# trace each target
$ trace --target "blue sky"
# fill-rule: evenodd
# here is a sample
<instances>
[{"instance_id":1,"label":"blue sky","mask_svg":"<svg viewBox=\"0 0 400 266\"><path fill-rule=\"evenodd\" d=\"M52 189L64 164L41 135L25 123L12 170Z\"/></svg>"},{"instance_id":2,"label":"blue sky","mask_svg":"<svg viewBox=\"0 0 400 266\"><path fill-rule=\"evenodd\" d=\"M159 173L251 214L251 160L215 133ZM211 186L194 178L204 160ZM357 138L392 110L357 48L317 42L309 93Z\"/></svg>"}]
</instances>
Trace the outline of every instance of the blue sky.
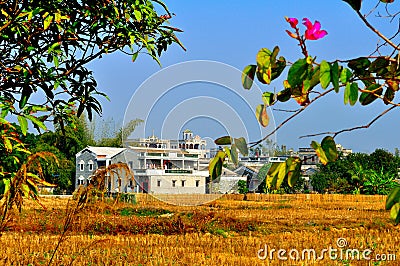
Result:
<instances>
[{"instance_id":1,"label":"blue sky","mask_svg":"<svg viewBox=\"0 0 400 266\"><path fill-rule=\"evenodd\" d=\"M253 102L261 102L261 94L255 87L250 91L236 92L221 84L202 82L189 82L166 89L164 94L150 88L146 90L150 98L155 96L157 101L146 107L131 101L132 96L151 78L159 77L157 86L163 87L168 81L168 67L192 60L211 60L241 70L247 65L255 63L255 56L259 49L265 47L271 49L277 44L280 48L280 54L292 62L302 56L296 42L284 33L289 27L283 16L302 18L307 17L312 21L319 20L329 35L318 41L308 42L309 53L319 60L347 59L369 54L375 49L378 39L376 35L367 29L351 8L344 1L301 1L297 0L267 1L165 1L171 11L177 15L170 21L172 25L185 31L178 36L188 50L184 51L175 44L161 57L162 69L147 55L140 56L133 64L128 56L121 54L113 54L91 63L90 67L98 81L99 89L109 95L111 102L102 100L105 119L112 117L119 124L123 121L126 109L128 118L145 118L141 112L148 107L150 111L143 130L139 130L138 134L149 135L153 129L157 134L166 137L174 137L180 129L191 128L196 134L212 139L230 133L237 137L242 134L251 141L269 132L270 127L260 133L255 118L249 110ZM312 139L321 141L322 137L299 139L300 135L337 130L367 123L376 115L387 107L378 101L364 108L358 104L352 107L343 105L343 91L338 94L332 94L314 103L305 111L278 131L275 137L278 144L283 144L290 148L308 147ZM369 130L360 130L340 135L335 139L345 147L362 152L370 152L378 148L383 148L393 151L395 147L400 147L396 133L400 128L398 121L398 111L395 110L376 122ZM385 33L389 35L397 28L396 21L391 24L370 15L369 20ZM289 114L271 110L271 126L278 124L286 118ZM269 86L260 85L260 91L278 91L282 89L282 80L277 80ZM364 1L361 13L368 13L373 6L378 1ZM275 106L285 109L297 109L298 105L293 101ZM240 70L237 76L228 79L240 87ZM166 75L156 74L160 71L165 71Z\"/></svg>"}]
</instances>

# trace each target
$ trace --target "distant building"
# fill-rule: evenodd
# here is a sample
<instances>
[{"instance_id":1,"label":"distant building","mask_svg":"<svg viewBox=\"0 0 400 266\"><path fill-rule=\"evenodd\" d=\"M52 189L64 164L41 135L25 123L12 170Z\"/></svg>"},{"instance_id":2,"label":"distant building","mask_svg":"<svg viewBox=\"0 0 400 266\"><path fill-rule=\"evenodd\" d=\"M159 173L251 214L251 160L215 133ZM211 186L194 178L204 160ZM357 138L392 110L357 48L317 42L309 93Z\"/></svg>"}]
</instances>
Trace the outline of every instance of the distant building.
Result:
<instances>
[{"instance_id":1,"label":"distant building","mask_svg":"<svg viewBox=\"0 0 400 266\"><path fill-rule=\"evenodd\" d=\"M320 162L319 158L313 148L299 148L298 155L299 157L302 161L302 170L305 170L309 168L317 168L317 166Z\"/></svg>"},{"instance_id":2,"label":"distant building","mask_svg":"<svg viewBox=\"0 0 400 266\"><path fill-rule=\"evenodd\" d=\"M94 173L98 169L107 167L111 164L120 163L124 163L129 155L126 148L102 147L96 147L88 146L81 151L76 154L76 169L75 188L82 185L87 186L90 182ZM129 180L129 175L127 174L120 177L114 176L114 180L109 179L105 181L105 185L108 191L113 192L130 192L135 187L134 180Z\"/></svg>"},{"instance_id":3,"label":"distant building","mask_svg":"<svg viewBox=\"0 0 400 266\"><path fill-rule=\"evenodd\" d=\"M320 164L320 160L315 151L313 148L299 148L298 155L302 161L301 171L302 169L302 175L305 180L309 180L310 176L314 174L317 170L317 165ZM344 148L341 144L336 144L337 151L343 155L344 156L346 156L352 153L352 151L353 150Z\"/></svg>"},{"instance_id":4,"label":"distant building","mask_svg":"<svg viewBox=\"0 0 400 266\"><path fill-rule=\"evenodd\" d=\"M341 144L336 144L336 147L339 153L342 153L343 156L347 156L352 153L352 149L348 149L344 148Z\"/></svg>"},{"instance_id":5,"label":"distant building","mask_svg":"<svg viewBox=\"0 0 400 266\"><path fill-rule=\"evenodd\" d=\"M189 130L185 130L180 140L170 140L160 139L154 135L147 138L126 141L128 152L132 159L127 163L134 173L137 185L134 191L137 192L160 194L202 194L206 193L206 182L209 176L208 167L210 151L206 149L207 141L198 136L193 136L193 132Z\"/></svg>"}]
</instances>

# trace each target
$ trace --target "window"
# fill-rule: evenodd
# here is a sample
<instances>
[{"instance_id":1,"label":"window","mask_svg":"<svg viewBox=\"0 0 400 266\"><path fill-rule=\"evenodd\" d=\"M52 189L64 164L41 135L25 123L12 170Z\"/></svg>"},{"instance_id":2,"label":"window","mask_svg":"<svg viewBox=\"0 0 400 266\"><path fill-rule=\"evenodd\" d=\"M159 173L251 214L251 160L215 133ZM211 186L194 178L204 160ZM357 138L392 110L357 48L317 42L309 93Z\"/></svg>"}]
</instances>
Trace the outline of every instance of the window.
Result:
<instances>
[{"instance_id":1,"label":"window","mask_svg":"<svg viewBox=\"0 0 400 266\"><path fill-rule=\"evenodd\" d=\"M78 185L84 185L84 180L86 179L82 176L81 175L78 179Z\"/></svg>"},{"instance_id":2,"label":"window","mask_svg":"<svg viewBox=\"0 0 400 266\"><path fill-rule=\"evenodd\" d=\"M185 185L185 180L182 180L181 183L182 187L186 186Z\"/></svg>"},{"instance_id":3,"label":"window","mask_svg":"<svg viewBox=\"0 0 400 266\"><path fill-rule=\"evenodd\" d=\"M200 180L196 180L196 187L199 187L200 183Z\"/></svg>"},{"instance_id":4,"label":"window","mask_svg":"<svg viewBox=\"0 0 400 266\"><path fill-rule=\"evenodd\" d=\"M172 180L172 187L175 187L176 185L176 180Z\"/></svg>"},{"instance_id":5,"label":"window","mask_svg":"<svg viewBox=\"0 0 400 266\"><path fill-rule=\"evenodd\" d=\"M160 187L161 185L161 180L157 180L157 186Z\"/></svg>"},{"instance_id":6,"label":"window","mask_svg":"<svg viewBox=\"0 0 400 266\"><path fill-rule=\"evenodd\" d=\"M133 161L129 161L128 164L129 168L132 169L133 167Z\"/></svg>"},{"instance_id":7,"label":"window","mask_svg":"<svg viewBox=\"0 0 400 266\"><path fill-rule=\"evenodd\" d=\"M91 159L88 163L88 165L89 171L93 171L93 162Z\"/></svg>"},{"instance_id":8,"label":"window","mask_svg":"<svg viewBox=\"0 0 400 266\"><path fill-rule=\"evenodd\" d=\"M85 162L82 160L78 163L80 171L84 171L84 166Z\"/></svg>"}]
</instances>

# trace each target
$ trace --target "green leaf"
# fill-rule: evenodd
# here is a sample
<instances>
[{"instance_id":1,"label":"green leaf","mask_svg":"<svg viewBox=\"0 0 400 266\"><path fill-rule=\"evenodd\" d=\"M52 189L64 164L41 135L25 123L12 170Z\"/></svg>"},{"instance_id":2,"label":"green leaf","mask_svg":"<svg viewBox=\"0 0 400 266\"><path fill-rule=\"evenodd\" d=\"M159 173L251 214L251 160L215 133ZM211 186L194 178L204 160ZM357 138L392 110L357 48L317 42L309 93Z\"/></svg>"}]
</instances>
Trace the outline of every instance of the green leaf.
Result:
<instances>
[{"instance_id":1,"label":"green leaf","mask_svg":"<svg viewBox=\"0 0 400 266\"><path fill-rule=\"evenodd\" d=\"M266 84L270 84L272 79L272 70L271 66L270 66L266 68L260 67L258 67L256 72L257 78L261 83Z\"/></svg>"},{"instance_id":2,"label":"green leaf","mask_svg":"<svg viewBox=\"0 0 400 266\"><path fill-rule=\"evenodd\" d=\"M33 111L31 112L40 112L40 111L44 112L49 110L48 107L44 106L34 105L36 106L32 106L31 110Z\"/></svg>"},{"instance_id":3,"label":"green leaf","mask_svg":"<svg viewBox=\"0 0 400 266\"><path fill-rule=\"evenodd\" d=\"M11 187L11 180L9 178L5 178L1 180L3 182L4 186L4 190L3 195L7 195Z\"/></svg>"},{"instance_id":4,"label":"green leaf","mask_svg":"<svg viewBox=\"0 0 400 266\"><path fill-rule=\"evenodd\" d=\"M296 157L289 157L286 161L287 168L288 172L287 175L288 185L291 187L293 187L296 183L299 178L300 178L301 174L301 166L302 162L301 162L300 158Z\"/></svg>"},{"instance_id":5,"label":"green leaf","mask_svg":"<svg viewBox=\"0 0 400 266\"><path fill-rule=\"evenodd\" d=\"M232 162L236 165L238 165L238 154L237 147L234 143L231 147L230 153Z\"/></svg>"},{"instance_id":6,"label":"green leaf","mask_svg":"<svg viewBox=\"0 0 400 266\"><path fill-rule=\"evenodd\" d=\"M350 88L349 101L351 106L352 106L357 102L358 98L358 87L357 83L353 82L352 84L351 82Z\"/></svg>"},{"instance_id":7,"label":"green leaf","mask_svg":"<svg viewBox=\"0 0 400 266\"><path fill-rule=\"evenodd\" d=\"M22 183L24 184L21 184L21 189L25 197L28 197L29 195L30 190L28 185L26 183Z\"/></svg>"},{"instance_id":8,"label":"green leaf","mask_svg":"<svg viewBox=\"0 0 400 266\"><path fill-rule=\"evenodd\" d=\"M134 15L136 19L136 20L141 21L142 19L142 15L140 11L138 10L134 10Z\"/></svg>"},{"instance_id":9,"label":"green leaf","mask_svg":"<svg viewBox=\"0 0 400 266\"><path fill-rule=\"evenodd\" d=\"M272 70L271 76L271 80L273 80L279 77L283 71L286 67L286 59L284 57L280 56L279 60L275 62L274 63L271 70Z\"/></svg>"},{"instance_id":10,"label":"green leaf","mask_svg":"<svg viewBox=\"0 0 400 266\"><path fill-rule=\"evenodd\" d=\"M3 143L7 151L7 152L11 153L13 149L12 143L11 142L9 138L5 137L3 139Z\"/></svg>"},{"instance_id":11,"label":"green leaf","mask_svg":"<svg viewBox=\"0 0 400 266\"><path fill-rule=\"evenodd\" d=\"M286 167L286 163L284 162L280 162L278 163L272 163L271 167L270 167L266 176L266 183L267 187L274 190L275 189L276 189L278 177L279 172L282 166L285 167Z\"/></svg>"},{"instance_id":12,"label":"green leaf","mask_svg":"<svg viewBox=\"0 0 400 266\"><path fill-rule=\"evenodd\" d=\"M3 180L2 178L0 182L3 182L4 186L4 190L3 195L5 196L9 193L11 186L11 180L8 178L4 178Z\"/></svg>"},{"instance_id":13,"label":"green leaf","mask_svg":"<svg viewBox=\"0 0 400 266\"><path fill-rule=\"evenodd\" d=\"M282 162L279 168L279 169L277 177L276 185L276 189L279 189L284 181L287 174L288 170L286 162Z\"/></svg>"},{"instance_id":14,"label":"green leaf","mask_svg":"<svg viewBox=\"0 0 400 266\"><path fill-rule=\"evenodd\" d=\"M383 57L378 57L373 61L369 67L369 70L374 73L376 73L380 71L382 69L386 69L387 66L389 66L390 62L389 60Z\"/></svg>"},{"instance_id":15,"label":"green leaf","mask_svg":"<svg viewBox=\"0 0 400 266\"><path fill-rule=\"evenodd\" d=\"M57 56L55 54L53 57L53 58L54 65L57 69L59 65L59 61Z\"/></svg>"},{"instance_id":16,"label":"green leaf","mask_svg":"<svg viewBox=\"0 0 400 266\"><path fill-rule=\"evenodd\" d=\"M337 160L338 156L338 154L335 141L334 141L333 137L329 136L327 136L322 140L321 145L326 157L329 162L333 162Z\"/></svg>"},{"instance_id":17,"label":"green leaf","mask_svg":"<svg viewBox=\"0 0 400 266\"><path fill-rule=\"evenodd\" d=\"M256 112L255 112L257 119L259 122L261 126L266 127L269 123L269 117L266 110L266 106L262 104L261 104L256 107Z\"/></svg>"},{"instance_id":18,"label":"green leaf","mask_svg":"<svg viewBox=\"0 0 400 266\"><path fill-rule=\"evenodd\" d=\"M218 151L217 155L210 161L209 166L209 173L212 180L214 180L221 176L222 169L223 163L223 159L221 158L225 158L226 154L222 151Z\"/></svg>"},{"instance_id":19,"label":"green leaf","mask_svg":"<svg viewBox=\"0 0 400 266\"><path fill-rule=\"evenodd\" d=\"M224 136L222 137L221 137L217 139L214 141L216 145L230 145L232 142L232 138L229 136Z\"/></svg>"},{"instance_id":20,"label":"green leaf","mask_svg":"<svg viewBox=\"0 0 400 266\"><path fill-rule=\"evenodd\" d=\"M290 68L288 74L288 81L291 87L295 87L299 86L303 84L303 80L306 79L307 76L308 64L306 59L298 59Z\"/></svg>"},{"instance_id":21,"label":"green leaf","mask_svg":"<svg viewBox=\"0 0 400 266\"><path fill-rule=\"evenodd\" d=\"M311 146L314 149L322 164L325 165L329 162L333 162L337 160L338 156L338 151L337 153L336 145L334 139L330 136L326 136L322 141L320 145L317 141L312 141Z\"/></svg>"},{"instance_id":22,"label":"green leaf","mask_svg":"<svg viewBox=\"0 0 400 266\"><path fill-rule=\"evenodd\" d=\"M350 93L351 87L350 89L351 85L350 83L347 83L345 87L344 96L344 104L347 105L345 104L349 103Z\"/></svg>"},{"instance_id":23,"label":"green leaf","mask_svg":"<svg viewBox=\"0 0 400 266\"><path fill-rule=\"evenodd\" d=\"M393 205L390 211L390 218L394 221L396 225L400 222L400 203L397 203Z\"/></svg>"},{"instance_id":24,"label":"green leaf","mask_svg":"<svg viewBox=\"0 0 400 266\"><path fill-rule=\"evenodd\" d=\"M335 92L338 93L339 91L339 66L338 62L334 62L331 68L331 80L334 87Z\"/></svg>"},{"instance_id":25,"label":"green leaf","mask_svg":"<svg viewBox=\"0 0 400 266\"><path fill-rule=\"evenodd\" d=\"M381 2L386 3L392 3L395 1L393 0L380 0Z\"/></svg>"},{"instance_id":26,"label":"green leaf","mask_svg":"<svg viewBox=\"0 0 400 266\"><path fill-rule=\"evenodd\" d=\"M256 61L259 68L269 68L271 65L271 56L272 54L270 50L266 48L261 48L263 49L260 49L256 56Z\"/></svg>"},{"instance_id":27,"label":"green leaf","mask_svg":"<svg viewBox=\"0 0 400 266\"><path fill-rule=\"evenodd\" d=\"M354 10L359 11L361 8L361 4L362 0L342 0L348 3Z\"/></svg>"},{"instance_id":28,"label":"green leaf","mask_svg":"<svg viewBox=\"0 0 400 266\"><path fill-rule=\"evenodd\" d=\"M385 206L386 210L387 210L391 209L394 204L400 202L400 187L394 187L390 192L387 197Z\"/></svg>"},{"instance_id":29,"label":"green leaf","mask_svg":"<svg viewBox=\"0 0 400 266\"><path fill-rule=\"evenodd\" d=\"M32 89L28 86L24 86L24 87L21 94L21 98L19 104L19 106L21 109L24 108L30 97L32 93Z\"/></svg>"},{"instance_id":30,"label":"green leaf","mask_svg":"<svg viewBox=\"0 0 400 266\"><path fill-rule=\"evenodd\" d=\"M364 90L366 90L372 92L370 93L369 93L367 92L362 92L359 98L360 103L364 106L369 104L376 100L377 98L378 97L372 94L373 93L375 93L377 95L381 95L383 91L383 89L381 85L376 83L371 85Z\"/></svg>"},{"instance_id":31,"label":"green leaf","mask_svg":"<svg viewBox=\"0 0 400 266\"><path fill-rule=\"evenodd\" d=\"M248 148L246 140L245 141L244 137L239 137L241 138L236 138L234 139L234 143L239 151L243 156L248 156Z\"/></svg>"},{"instance_id":32,"label":"green leaf","mask_svg":"<svg viewBox=\"0 0 400 266\"><path fill-rule=\"evenodd\" d=\"M232 160L231 156L231 152L230 148L225 146L224 149L224 151L227 157L231 160Z\"/></svg>"},{"instance_id":33,"label":"green leaf","mask_svg":"<svg viewBox=\"0 0 400 266\"><path fill-rule=\"evenodd\" d=\"M291 89L287 88L281 91L277 94L277 100L281 102L285 102L288 101L291 97Z\"/></svg>"},{"instance_id":34,"label":"green leaf","mask_svg":"<svg viewBox=\"0 0 400 266\"><path fill-rule=\"evenodd\" d=\"M53 16L49 15L44 19L43 26L44 24L44 30L46 30L50 27L51 23L53 20Z\"/></svg>"},{"instance_id":35,"label":"green leaf","mask_svg":"<svg viewBox=\"0 0 400 266\"><path fill-rule=\"evenodd\" d=\"M45 130L47 129L44 123L37 118L33 116L30 115L26 115L26 118L33 122L36 125L40 128L43 128L41 129Z\"/></svg>"},{"instance_id":36,"label":"green leaf","mask_svg":"<svg viewBox=\"0 0 400 266\"><path fill-rule=\"evenodd\" d=\"M329 161L325 154L325 153L321 145L317 142L316 141L312 141L311 146L315 151L320 160L320 162L324 165L326 165Z\"/></svg>"},{"instance_id":37,"label":"green leaf","mask_svg":"<svg viewBox=\"0 0 400 266\"><path fill-rule=\"evenodd\" d=\"M270 61L273 67L276 65L276 58L280 50L279 46L275 46L272 52L270 59Z\"/></svg>"},{"instance_id":38,"label":"green leaf","mask_svg":"<svg viewBox=\"0 0 400 266\"><path fill-rule=\"evenodd\" d=\"M320 65L320 79L321 87L324 89L326 89L331 81L331 69L330 65L327 61L323 60Z\"/></svg>"},{"instance_id":39,"label":"green leaf","mask_svg":"<svg viewBox=\"0 0 400 266\"><path fill-rule=\"evenodd\" d=\"M135 62L137 58L139 53L137 52L135 52L132 56L132 62Z\"/></svg>"},{"instance_id":40,"label":"green leaf","mask_svg":"<svg viewBox=\"0 0 400 266\"><path fill-rule=\"evenodd\" d=\"M25 137L27 132L28 127L28 123L27 119L23 116L19 115L17 118L19 122L21 129L22 132Z\"/></svg>"},{"instance_id":41,"label":"green leaf","mask_svg":"<svg viewBox=\"0 0 400 266\"><path fill-rule=\"evenodd\" d=\"M340 76L340 81L344 84L348 83L352 74L350 70L346 68L344 68L341 73Z\"/></svg>"},{"instance_id":42,"label":"green leaf","mask_svg":"<svg viewBox=\"0 0 400 266\"><path fill-rule=\"evenodd\" d=\"M272 105L274 101L274 94L270 92L264 92L262 95L262 99L265 105L268 106Z\"/></svg>"},{"instance_id":43,"label":"green leaf","mask_svg":"<svg viewBox=\"0 0 400 266\"><path fill-rule=\"evenodd\" d=\"M353 82L355 83L347 83L345 88L344 97L344 104L350 103L351 107L352 106L357 102L358 96L358 87L357 83Z\"/></svg>"},{"instance_id":44,"label":"green leaf","mask_svg":"<svg viewBox=\"0 0 400 266\"><path fill-rule=\"evenodd\" d=\"M348 66L350 68L356 72L360 73L364 71L363 70L367 69L371 64L371 63L368 58L364 57L360 57L349 61Z\"/></svg>"},{"instance_id":45,"label":"green leaf","mask_svg":"<svg viewBox=\"0 0 400 266\"><path fill-rule=\"evenodd\" d=\"M384 93L384 98L383 100L385 104L388 104L393 101L393 100L395 96L395 91L389 87L386 90L385 95Z\"/></svg>"},{"instance_id":46,"label":"green leaf","mask_svg":"<svg viewBox=\"0 0 400 266\"><path fill-rule=\"evenodd\" d=\"M256 65L249 65L245 67L242 73L242 84L245 89L250 89L253 83L254 78L257 67Z\"/></svg>"}]
</instances>

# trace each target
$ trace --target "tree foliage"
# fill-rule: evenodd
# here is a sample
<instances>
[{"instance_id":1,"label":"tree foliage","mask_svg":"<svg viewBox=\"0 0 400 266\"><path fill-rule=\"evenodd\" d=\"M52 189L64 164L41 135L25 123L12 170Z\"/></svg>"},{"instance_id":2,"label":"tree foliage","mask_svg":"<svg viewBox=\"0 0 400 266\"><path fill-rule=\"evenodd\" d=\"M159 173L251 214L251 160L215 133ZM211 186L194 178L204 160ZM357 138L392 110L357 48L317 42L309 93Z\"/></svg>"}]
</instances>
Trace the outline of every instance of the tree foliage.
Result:
<instances>
[{"instance_id":1,"label":"tree foliage","mask_svg":"<svg viewBox=\"0 0 400 266\"><path fill-rule=\"evenodd\" d=\"M91 71L87 68L87 64L108 54L119 52L127 54L133 62L140 53L148 54L159 64L159 57L172 43L176 43L184 48L174 33L182 31L169 25L172 15L162 1L140 0L111 1L107 0L81 1L62 1L54 0L42 1L23 0L19 1L0 1L0 136L0 176L3 189L4 208L0 214L4 221L8 209L19 202L19 195L37 197L37 184L46 184L52 169L69 169L76 153L85 145L85 129L77 127L78 120L73 117L86 112L90 120L95 112L101 114L102 109L98 97L108 97L97 89L97 83ZM53 122L56 132L47 132L40 136L37 143L30 143L29 124L33 125L38 131L47 130L46 122ZM61 158L55 162L48 162L55 154ZM29 150L34 147L42 151L34 154ZM63 180L63 186L69 186L68 179ZM13 119L18 122L19 126L10 123ZM42 166L48 166L44 172ZM161 15L156 10L161 10Z\"/></svg>"},{"instance_id":2,"label":"tree foliage","mask_svg":"<svg viewBox=\"0 0 400 266\"><path fill-rule=\"evenodd\" d=\"M90 70L85 66L90 62L105 55L118 51L128 54L134 61L139 53L147 53L158 62L158 56L173 42L180 43L175 34L179 29L171 27L167 23L171 16L164 4L158 1L137 0L119 1L98 0L94 1L5 1L1 2L0 27L1 36L0 45L1 52L0 57L1 64L0 71L0 102L4 104L3 113L9 112L20 117L20 123L26 132L26 119L31 120L36 127L44 129L43 121L50 119L62 127L75 111L73 107L77 104L77 112L78 116L86 109L90 120L93 112L101 113L101 105L95 96L106 95L97 90L97 83ZM45 99L40 103L33 103L31 96L39 92L43 93ZM166 15L158 15L152 3L160 4L165 9Z\"/></svg>"},{"instance_id":3,"label":"tree foliage","mask_svg":"<svg viewBox=\"0 0 400 266\"><path fill-rule=\"evenodd\" d=\"M104 137L97 141L95 141L95 146L119 147L123 147L123 140L124 140L134 131L136 127L142 123L143 123L143 120L139 119L135 119L130 121L123 127L119 128L116 132L112 132L112 136L106 137Z\"/></svg>"},{"instance_id":4,"label":"tree foliage","mask_svg":"<svg viewBox=\"0 0 400 266\"><path fill-rule=\"evenodd\" d=\"M394 156L391 153L381 149L377 149L372 154L356 153L350 154L345 157L340 157L337 161L324 165L319 165L319 171L312 176L311 183L314 189L320 193L327 193L362 194L376 194L387 195L392 187L396 186L395 180L398 176L398 169L400 166L400 158Z\"/></svg>"}]
</instances>

